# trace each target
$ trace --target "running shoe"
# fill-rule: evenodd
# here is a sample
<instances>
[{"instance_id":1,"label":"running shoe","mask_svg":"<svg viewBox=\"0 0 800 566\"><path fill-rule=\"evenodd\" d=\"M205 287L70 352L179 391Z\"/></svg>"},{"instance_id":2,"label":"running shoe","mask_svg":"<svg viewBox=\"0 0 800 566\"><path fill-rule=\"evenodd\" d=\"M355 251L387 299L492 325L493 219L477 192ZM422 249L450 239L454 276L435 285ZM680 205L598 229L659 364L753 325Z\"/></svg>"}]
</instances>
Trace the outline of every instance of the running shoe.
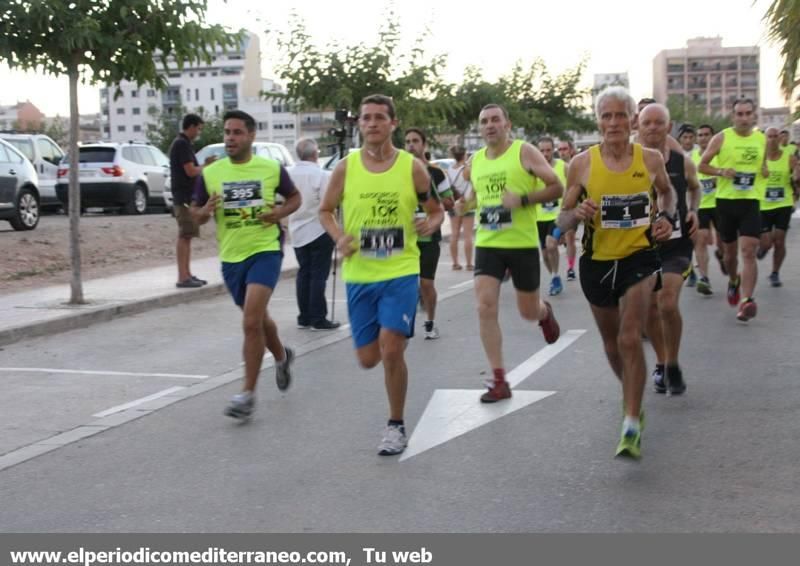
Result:
<instances>
[{"instance_id":1,"label":"running shoe","mask_svg":"<svg viewBox=\"0 0 800 566\"><path fill-rule=\"evenodd\" d=\"M485 384L489 390L481 395L480 400L483 403L494 403L501 400L509 398L512 396L511 390L508 382L504 380L505 381L499 382L492 381Z\"/></svg>"},{"instance_id":2,"label":"running shoe","mask_svg":"<svg viewBox=\"0 0 800 566\"><path fill-rule=\"evenodd\" d=\"M778 272L774 272L770 274L769 279L770 283L772 287L781 287L782 285Z\"/></svg>"},{"instance_id":3,"label":"running shoe","mask_svg":"<svg viewBox=\"0 0 800 566\"><path fill-rule=\"evenodd\" d=\"M378 447L378 454L382 456L392 456L401 454L405 449L407 445L407 438L405 432L404 426L400 425L387 425L383 433L383 437Z\"/></svg>"},{"instance_id":4,"label":"running shoe","mask_svg":"<svg viewBox=\"0 0 800 566\"><path fill-rule=\"evenodd\" d=\"M728 302L731 307L735 307L739 304L740 298L740 288L741 278L738 274L734 282L729 280L727 294L727 298Z\"/></svg>"},{"instance_id":5,"label":"running shoe","mask_svg":"<svg viewBox=\"0 0 800 566\"><path fill-rule=\"evenodd\" d=\"M666 368L665 379L669 395L682 395L686 390L686 385L683 379L682 372L678 366L667 366Z\"/></svg>"},{"instance_id":6,"label":"running shoe","mask_svg":"<svg viewBox=\"0 0 800 566\"><path fill-rule=\"evenodd\" d=\"M294 352L290 347L285 347L285 359L281 362L276 362L275 367L276 369L276 373L275 377L277 386L280 391L285 391L290 387L292 378L291 373L291 366L294 360Z\"/></svg>"},{"instance_id":7,"label":"running shoe","mask_svg":"<svg viewBox=\"0 0 800 566\"><path fill-rule=\"evenodd\" d=\"M571 268L567 270L567 281L575 281L576 279L576 275L575 270Z\"/></svg>"},{"instance_id":8,"label":"running shoe","mask_svg":"<svg viewBox=\"0 0 800 566\"><path fill-rule=\"evenodd\" d=\"M698 279L696 274L694 270L694 268L690 268L689 277L688 275L687 282L687 286L690 287L695 287L696 284Z\"/></svg>"},{"instance_id":9,"label":"running shoe","mask_svg":"<svg viewBox=\"0 0 800 566\"><path fill-rule=\"evenodd\" d=\"M546 342L549 344L555 343L558 339L560 335L560 327L556 319L552 308L549 302L544 301L548 312L547 318L539 321L539 325L541 328Z\"/></svg>"},{"instance_id":10,"label":"running shoe","mask_svg":"<svg viewBox=\"0 0 800 566\"><path fill-rule=\"evenodd\" d=\"M655 392L659 394L666 394L667 390L667 386L665 382L664 370L664 366L657 365L653 371L652 374L654 389Z\"/></svg>"},{"instance_id":11,"label":"running shoe","mask_svg":"<svg viewBox=\"0 0 800 566\"><path fill-rule=\"evenodd\" d=\"M434 340L439 338L440 336L438 329L433 322L424 322L424 340Z\"/></svg>"},{"instance_id":12,"label":"running shoe","mask_svg":"<svg viewBox=\"0 0 800 566\"><path fill-rule=\"evenodd\" d=\"M641 457L641 434L640 430L629 428L623 432L619 444L618 444L615 456L619 458L629 458L635 460L639 460Z\"/></svg>"},{"instance_id":13,"label":"running shoe","mask_svg":"<svg viewBox=\"0 0 800 566\"><path fill-rule=\"evenodd\" d=\"M554 296L560 294L563 290L563 284L559 275L554 275L551 281L549 292L549 296Z\"/></svg>"},{"instance_id":14,"label":"running shoe","mask_svg":"<svg viewBox=\"0 0 800 566\"><path fill-rule=\"evenodd\" d=\"M757 313L757 306L753 298L748 298L744 299L739 306L737 314L737 318L739 321L746 322L755 317Z\"/></svg>"},{"instance_id":15,"label":"running shoe","mask_svg":"<svg viewBox=\"0 0 800 566\"><path fill-rule=\"evenodd\" d=\"M713 294L711 287L708 277L700 277L697 282L696 288L699 294L706 296L709 296Z\"/></svg>"},{"instance_id":16,"label":"running shoe","mask_svg":"<svg viewBox=\"0 0 800 566\"><path fill-rule=\"evenodd\" d=\"M756 256L758 260L762 260L767 254L769 250L767 249L763 249L759 247L757 250Z\"/></svg>"},{"instance_id":17,"label":"running shoe","mask_svg":"<svg viewBox=\"0 0 800 566\"><path fill-rule=\"evenodd\" d=\"M327 319L323 319L316 323L311 326L311 330L316 331L322 331L335 330L341 327L341 323L337 321L332 321Z\"/></svg>"},{"instance_id":18,"label":"running shoe","mask_svg":"<svg viewBox=\"0 0 800 566\"><path fill-rule=\"evenodd\" d=\"M728 275L727 270L725 266L722 252L718 249L715 252L715 256L719 262L720 268L721 271L723 275Z\"/></svg>"},{"instance_id":19,"label":"running shoe","mask_svg":"<svg viewBox=\"0 0 800 566\"><path fill-rule=\"evenodd\" d=\"M241 420L245 420L249 418L253 412L255 403L254 396L251 392L245 392L234 395L224 411L224 415Z\"/></svg>"}]
</instances>

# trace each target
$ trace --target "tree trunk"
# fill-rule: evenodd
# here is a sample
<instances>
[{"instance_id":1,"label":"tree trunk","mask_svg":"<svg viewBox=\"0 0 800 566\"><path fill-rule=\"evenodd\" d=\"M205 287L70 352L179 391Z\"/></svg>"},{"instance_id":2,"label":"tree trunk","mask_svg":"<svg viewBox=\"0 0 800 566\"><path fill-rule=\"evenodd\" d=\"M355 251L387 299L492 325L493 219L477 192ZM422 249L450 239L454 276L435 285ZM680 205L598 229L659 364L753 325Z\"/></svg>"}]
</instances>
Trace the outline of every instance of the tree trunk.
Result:
<instances>
[{"instance_id":1,"label":"tree trunk","mask_svg":"<svg viewBox=\"0 0 800 566\"><path fill-rule=\"evenodd\" d=\"M69 155L69 162L70 166L69 173L68 205L70 236L70 252L72 273L71 284L71 294L69 304L77 305L85 304L81 276L81 263L79 225L81 206L79 176L79 153L78 149L79 129L79 116L77 87L79 77L77 63L68 69L69 83L70 114Z\"/></svg>"}]
</instances>

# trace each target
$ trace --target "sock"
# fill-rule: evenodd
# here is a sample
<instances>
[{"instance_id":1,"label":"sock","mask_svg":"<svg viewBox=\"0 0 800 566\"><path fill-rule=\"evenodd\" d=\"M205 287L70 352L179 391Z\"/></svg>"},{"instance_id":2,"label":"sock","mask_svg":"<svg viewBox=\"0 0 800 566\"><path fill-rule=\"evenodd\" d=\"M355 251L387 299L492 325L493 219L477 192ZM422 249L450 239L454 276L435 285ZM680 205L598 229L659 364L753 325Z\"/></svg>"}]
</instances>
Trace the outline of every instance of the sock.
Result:
<instances>
[{"instance_id":1,"label":"sock","mask_svg":"<svg viewBox=\"0 0 800 566\"><path fill-rule=\"evenodd\" d=\"M494 379L494 381L497 385L497 383L501 383L505 381L505 372L504 368L495 368L493 371Z\"/></svg>"},{"instance_id":2,"label":"sock","mask_svg":"<svg viewBox=\"0 0 800 566\"><path fill-rule=\"evenodd\" d=\"M633 417L626 415L623 420L622 431L624 433L629 430L634 430L638 432L640 428L640 419L637 417Z\"/></svg>"},{"instance_id":3,"label":"sock","mask_svg":"<svg viewBox=\"0 0 800 566\"><path fill-rule=\"evenodd\" d=\"M424 323L424 327L426 331L433 331L434 321L425 321Z\"/></svg>"},{"instance_id":4,"label":"sock","mask_svg":"<svg viewBox=\"0 0 800 566\"><path fill-rule=\"evenodd\" d=\"M656 367L656 370L663 374L665 370L665 364L661 364L657 363L655 367Z\"/></svg>"},{"instance_id":5,"label":"sock","mask_svg":"<svg viewBox=\"0 0 800 566\"><path fill-rule=\"evenodd\" d=\"M574 269L576 258L574 257L570 257L572 258L568 258L568 268L572 270L573 269Z\"/></svg>"},{"instance_id":6,"label":"sock","mask_svg":"<svg viewBox=\"0 0 800 566\"><path fill-rule=\"evenodd\" d=\"M389 419L388 422L388 426L392 426L397 427L401 429L401 431L405 432L404 425L404 420L397 420Z\"/></svg>"}]
</instances>

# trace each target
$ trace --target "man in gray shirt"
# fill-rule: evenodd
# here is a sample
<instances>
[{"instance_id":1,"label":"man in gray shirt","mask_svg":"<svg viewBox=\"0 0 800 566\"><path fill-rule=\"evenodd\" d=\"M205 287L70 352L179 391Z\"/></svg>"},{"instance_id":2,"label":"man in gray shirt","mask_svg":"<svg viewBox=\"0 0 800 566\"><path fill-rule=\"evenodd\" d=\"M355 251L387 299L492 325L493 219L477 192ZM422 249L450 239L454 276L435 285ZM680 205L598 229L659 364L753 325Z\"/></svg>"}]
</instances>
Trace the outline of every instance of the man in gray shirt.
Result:
<instances>
[{"instance_id":1,"label":"man in gray shirt","mask_svg":"<svg viewBox=\"0 0 800 566\"><path fill-rule=\"evenodd\" d=\"M333 330L339 327L340 323L328 320L325 290L330 269L334 242L319 222L319 208L331 173L322 170L318 164L319 154L318 146L314 140L305 138L299 140L296 145L296 152L299 159L298 163L288 169L289 175L302 196L302 203L299 209L289 217L289 230L291 241L299 266L296 278L296 290L299 313L297 320L298 328L316 330Z\"/></svg>"}]
</instances>

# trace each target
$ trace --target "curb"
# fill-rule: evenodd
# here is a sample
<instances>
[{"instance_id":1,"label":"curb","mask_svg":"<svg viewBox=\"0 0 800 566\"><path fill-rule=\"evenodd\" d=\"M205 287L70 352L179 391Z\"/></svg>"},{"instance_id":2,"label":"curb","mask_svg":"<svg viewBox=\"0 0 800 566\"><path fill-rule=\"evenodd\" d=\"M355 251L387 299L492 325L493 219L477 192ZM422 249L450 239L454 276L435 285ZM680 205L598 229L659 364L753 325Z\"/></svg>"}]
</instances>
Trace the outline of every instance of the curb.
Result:
<instances>
[{"instance_id":1,"label":"curb","mask_svg":"<svg viewBox=\"0 0 800 566\"><path fill-rule=\"evenodd\" d=\"M102 322L107 322L119 317L129 316L139 314L159 308L175 306L224 294L226 290L223 283L215 283L196 289L171 292L165 295L147 298L140 300L106 306L99 306L90 310L67 315L57 319L33 323L0 330L0 346L10 345L25 339L46 336L86 327ZM291 267L281 271L280 279L295 277L298 267Z\"/></svg>"}]
</instances>

